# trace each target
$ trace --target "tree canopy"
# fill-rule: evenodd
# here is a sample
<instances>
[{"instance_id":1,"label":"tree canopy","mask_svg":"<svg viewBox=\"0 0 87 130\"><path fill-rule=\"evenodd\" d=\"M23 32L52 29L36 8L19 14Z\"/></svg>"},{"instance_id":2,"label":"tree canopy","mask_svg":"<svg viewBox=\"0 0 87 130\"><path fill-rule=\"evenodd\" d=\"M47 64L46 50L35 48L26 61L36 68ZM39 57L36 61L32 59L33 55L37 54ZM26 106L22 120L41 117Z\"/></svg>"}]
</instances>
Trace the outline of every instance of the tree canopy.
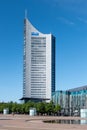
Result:
<instances>
[{"instance_id":1,"label":"tree canopy","mask_svg":"<svg viewBox=\"0 0 87 130\"><path fill-rule=\"evenodd\" d=\"M29 102L21 104L14 102L16 103L12 102L4 103L0 103L0 113L3 113L3 111L6 107L7 108L9 109L9 113L13 113L24 114L29 114L29 109L32 108L36 108L37 114L43 115L44 114L51 115L52 113L56 113L60 111L61 110L61 106L59 105L54 105L52 101L50 103L42 102L37 102L39 103L29 101Z\"/></svg>"}]
</instances>

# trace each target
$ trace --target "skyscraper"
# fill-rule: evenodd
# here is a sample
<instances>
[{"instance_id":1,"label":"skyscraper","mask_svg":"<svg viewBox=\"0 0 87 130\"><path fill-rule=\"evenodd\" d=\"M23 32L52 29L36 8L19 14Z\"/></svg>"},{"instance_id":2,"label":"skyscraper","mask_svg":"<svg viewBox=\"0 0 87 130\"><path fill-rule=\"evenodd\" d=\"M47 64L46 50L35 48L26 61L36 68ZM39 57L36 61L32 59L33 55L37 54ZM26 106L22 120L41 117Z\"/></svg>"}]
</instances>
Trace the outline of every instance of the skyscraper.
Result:
<instances>
[{"instance_id":1,"label":"skyscraper","mask_svg":"<svg viewBox=\"0 0 87 130\"><path fill-rule=\"evenodd\" d=\"M23 98L21 98L25 101L30 100L42 101L44 100L49 101L51 100L52 92L56 91L55 90L55 37L51 34L44 34L40 32L31 24L27 18L25 18L24 21L24 47L23 64Z\"/></svg>"}]
</instances>

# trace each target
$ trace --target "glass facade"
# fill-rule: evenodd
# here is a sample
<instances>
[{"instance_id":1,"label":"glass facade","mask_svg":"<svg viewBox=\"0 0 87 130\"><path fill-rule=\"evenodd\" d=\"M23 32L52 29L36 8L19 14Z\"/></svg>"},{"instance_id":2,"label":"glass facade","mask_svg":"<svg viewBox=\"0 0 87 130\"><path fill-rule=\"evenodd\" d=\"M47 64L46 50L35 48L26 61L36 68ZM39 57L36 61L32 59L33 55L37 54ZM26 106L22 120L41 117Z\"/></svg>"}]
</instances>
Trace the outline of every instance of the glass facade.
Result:
<instances>
[{"instance_id":1,"label":"glass facade","mask_svg":"<svg viewBox=\"0 0 87 130\"><path fill-rule=\"evenodd\" d=\"M80 113L80 109L82 109L87 108L87 86L82 86L84 87L80 87L72 89L65 91L57 91L53 93L52 98L52 99L55 104L59 104L64 112L64 113L68 112L69 115L74 115L76 110L77 112L78 110L78 116Z\"/></svg>"},{"instance_id":2,"label":"glass facade","mask_svg":"<svg viewBox=\"0 0 87 130\"><path fill-rule=\"evenodd\" d=\"M40 98L45 98L46 96L46 38L44 37L31 37L31 97Z\"/></svg>"},{"instance_id":3,"label":"glass facade","mask_svg":"<svg viewBox=\"0 0 87 130\"><path fill-rule=\"evenodd\" d=\"M51 55L53 56L51 56L52 58L51 62L52 61L51 65L52 63L52 72L51 77L52 75L51 79L52 77L52 93L55 92L55 62L56 64L55 60L56 62L55 58L56 60L55 52L56 54L55 49L55 38L56 37L52 36L52 51Z\"/></svg>"},{"instance_id":4,"label":"glass facade","mask_svg":"<svg viewBox=\"0 0 87 130\"><path fill-rule=\"evenodd\" d=\"M43 100L47 101L47 102L51 100L52 94L54 91L55 93L55 37L51 34L44 34L40 32L31 24L27 18L24 21L24 47L23 64L23 98L20 100L27 100L27 101L32 99L41 101Z\"/></svg>"},{"instance_id":5,"label":"glass facade","mask_svg":"<svg viewBox=\"0 0 87 130\"><path fill-rule=\"evenodd\" d=\"M80 111L80 109L84 109L87 108L87 86L84 86L82 87L69 90L70 92L70 102L69 102L72 113L73 112L76 110Z\"/></svg>"},{"instance_id":6,"label":"glass facade","mask_svg":"<svg viewBox=\"0 0 87 130\"><path fill-rule=\"evenodd\" d=\"M68 108L69 106L69 92L67 91L57 91L53 93L52 98L52 99L55 104L57 104L61 105L61 108Z\"/></svg>"}]
</instances>

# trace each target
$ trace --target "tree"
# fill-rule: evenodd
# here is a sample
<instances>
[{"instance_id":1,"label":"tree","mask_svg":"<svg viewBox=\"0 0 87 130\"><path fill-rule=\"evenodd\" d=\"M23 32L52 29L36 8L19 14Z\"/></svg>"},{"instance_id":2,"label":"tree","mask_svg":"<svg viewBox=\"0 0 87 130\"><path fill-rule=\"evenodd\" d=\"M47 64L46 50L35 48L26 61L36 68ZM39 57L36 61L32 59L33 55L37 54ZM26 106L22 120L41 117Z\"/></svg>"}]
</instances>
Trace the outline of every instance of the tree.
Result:
<instances>
[{"instance_id":1,"label":"tree","mask_svg":"<svg viewBox=\"0 0 87 130\"><path fill-rule=\"evenodd\" d=\"M61 106L57 104L58 105L55 105L54 109L54 113L58 114L61 109Z\"/></svg>"},{"instance_id":2,"label":"tree","mask_svg":"<svg viewBox=\"0 0 87 130\"><path fill-rule=\"evenodd\" d=\"M17 107L17 103L13 103L12 108L12 112L14 112L14 113L18 111L16 111Z\"/></svg>"},{"instance_id":3,"label":"tree","mask_svg":"<svg viewBox=\"0 0 87 130\"><path fill-rule=\"evenodd\" d=\"M25 113L29 114L27 113L29 113L29 109L35 106L35 103L30 101L30 102L25 103Z\"/></svg>"},{"instance_id":4,"label":"tree","mask_svg":"<svg viewBox=\"0 0 87 130\"><path fill-rule=\"evenodd\" d=\"M45 107L45 103L43 102L39 102L39 104L38 102L36 106L37 112L37 113L43 115L46 111Z\"/></svg>"},{"instance_id":5,"label":"tree","mask_svg":"<svg viewBox=\"0 0 87 130\"><path fill-rule=\"evenodd\" d=\"M47 103L46 108L46 112L49 116L50 115L54 112L54 105L52 101L49 103Z\"/></svg>"},{"instance_id":6,"label":"tree","mask_svg":"<svg viewBox=\"0 0 87 130\"><path fill-rule=\"evenodd\" d=\"M0 103L0 113L3 113L4 105L4 103Z\"/></svg>"}]
</instances>

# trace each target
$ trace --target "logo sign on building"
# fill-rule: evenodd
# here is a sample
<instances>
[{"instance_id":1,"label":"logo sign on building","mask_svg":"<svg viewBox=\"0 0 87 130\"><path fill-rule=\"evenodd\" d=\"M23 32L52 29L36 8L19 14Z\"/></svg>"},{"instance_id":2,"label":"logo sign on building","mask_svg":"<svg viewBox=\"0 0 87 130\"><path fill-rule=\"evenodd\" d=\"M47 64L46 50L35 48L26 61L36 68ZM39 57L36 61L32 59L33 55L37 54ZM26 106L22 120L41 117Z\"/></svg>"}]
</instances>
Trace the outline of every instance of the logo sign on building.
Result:
<instances>
[{"instance_id":1,"label":"logo sign on building","mask_svg":"<svg viewBox=\"0 0 87 130\"><path fill-rule=\"evenodd\" d=\"M31 35L34 36L39 36L39 33L37 32L31 32Z\"/></svg>"}]
</instances>

